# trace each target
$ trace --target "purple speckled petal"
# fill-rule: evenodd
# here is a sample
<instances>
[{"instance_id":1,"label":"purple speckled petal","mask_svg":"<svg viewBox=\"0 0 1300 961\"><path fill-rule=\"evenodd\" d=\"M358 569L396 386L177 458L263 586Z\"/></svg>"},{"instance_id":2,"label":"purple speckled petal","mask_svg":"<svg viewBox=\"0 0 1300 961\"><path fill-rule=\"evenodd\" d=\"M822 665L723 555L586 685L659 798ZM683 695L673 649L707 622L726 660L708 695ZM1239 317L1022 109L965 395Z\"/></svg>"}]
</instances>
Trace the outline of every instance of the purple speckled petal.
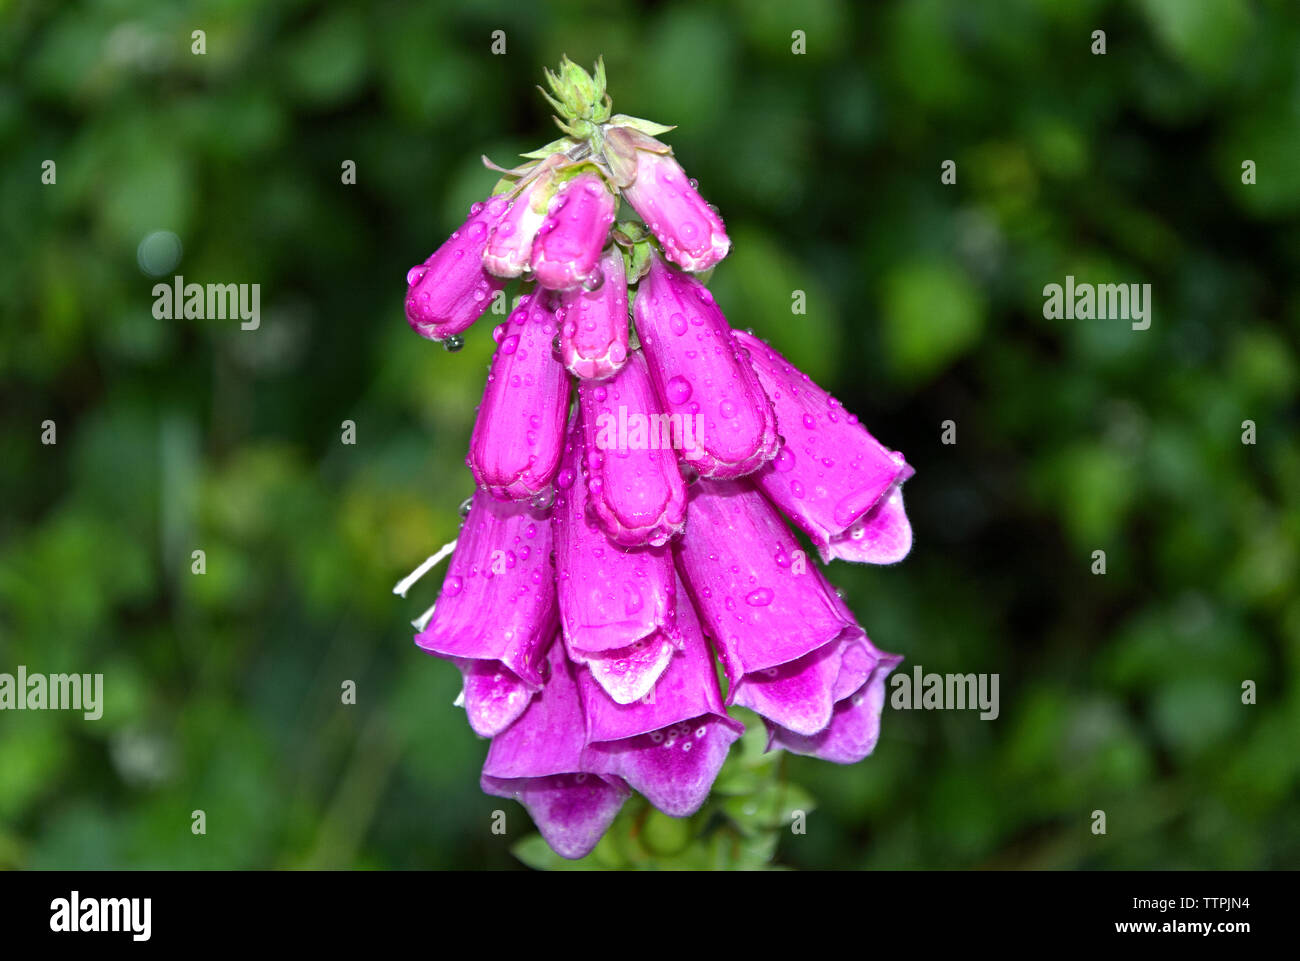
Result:
<instances>
[{"instance_id":1,"label":"purple speckled petal","mask_svg":"<svg viewBox=\"0 0 1300 961\"><path fill-rule=\"evenodd\" d=\"M901 483L896 485L865 515L848 528L844 533L831 538L830 543L820 550L824 560L837 559L860 563L891 564L902 560L910 551L913 538L911 526L905 511Z\"/></svg>"},{"instance_id":2,"label":"purple speckled petal","mask_svg":"<svg viewBox=\"0 0 1300 961\"><path fill-rule=\"evenodd\" d=\"M686 271L698 272L709 269L726 256L730 249L730 242L721 219L705 201L670 154L638 150L635 180L622 191L624 197L642 218L660 242L668 258Z\"/></svg>"},{"instance_id":3,"label":"purple speckled petal","mask_svg":"<svg viewBox=\"0 0 1300 961\"><path fill-rule=\"evenodd\" d=\"M641 351L632 351L626 364L608 380L600 382L579 381L579 387L585 443L584 467L591 507L607 534L617 543L625 546L662 545L684 528L687 493L671 443L664 445L662 435L672 435L654 393Z\"/></svg>"},{"instance_id":4,"label":"purple speckled petal","mask_svg":"<svg viewBox=\"0 0 1300 961\"><path fill-rule=\"evenodd\" d=\"M508 319L493 332L499 343L491 365L466 461L478 484L498 498L520 500L541 492L553 482L562 450L564 427L569 405L569 379L552 348L558 322L548 304L550 297L544 293L525 297Z\"/></svg>"},{"instance_id":5,"label":"purple speckled petal","mask_svg":"<svg viewBox=\"0 0 1300 961\"><path fill-rule=\"evenodd\" d=\"M550 673L544 686L517 722L493 740L481 776L481 788L490 795L513 798L525 806L548 844L561 856L578 859L591 851L608 828L629 792L619 779L589 773L582 768L584 743L583 711L573 673L560 644L554 644L548 659Z\"/></svg>"},{"instance_id":6,"label":"purple speckled petal","mask_svg":"<svg viewBox=\"0 0 1300 961\"><path fill-rule=\"evenodd\" d=\"M532 265L537 282L547 289L565 290L581 285L595 270L615 215L615 198L606 187L601 177L593 173L582 173L565 183L551 199L546 218L539 229L533 244Z\"/></svg>"},{"instance_id":7,"label":"purple speckled petal","mask_svg":"<svg viewBox=\"0 0 1300 961\"><path fill-rule=\"evenodd\" d=\"M745 331L735 331L733 337L747 352L760 381L775 410L777 429L784 442L774 460L755 475L755 483L795 524L808 533L824 557L828 555L827 545L875 507L894 486L912 473L901 454L887 450L831 396L769 346Z\"/></svg>"},{"instance_id":8,"label":"purple speckled petal","mask_svg":"<svg viewBox=\"0 0 1300 961\"><path fill-rule=\"evenodd\" d=\"M544 839L557 854L568 859L580 859L591 852L612 823L622 805L632 792L616 778L578 773L519 779L506 779L483 776L480 783L485 794L514 799L524 806Z\"/></svg>"},{"instance_id":9,"label":"purple speckled petal","mask_svg":"<svg viewBox=\"0 0 1300 961\"><path fill-rule=\"evenodd\" d=\"M779 747L791 752L843 764L857 763L872 752L879 737L881 714L885 698L885 678L903 658L897 655L878 652L876 663L867 681L854 693L836 704L830 723L821 731L811 736L804 736L769 723L769 747Z\"/></svg>"},{"instance_id":10,"label":"purple speckled petal","mask_svg":"<svg viewBox=\"0 0 1300 961\"><path fill-rule=\"evenodd\" d=\"M816 566L806 560L797 540L765 498L749 482L699 480L690 487L690 524L676 548L677 564L707 632L718 646L733 689L744 675L779 666L860 631Z\"/></svg>"},{"instance_id":11,"label":"purple speckled petal","mask_svg":"<svg viewBox=\"0 0 1300 961\"><path fill-rule=\"evenodd\" d=\"M505 730L520 716L528 705L535 689L521 680L498 660L484 660L465 658L454 658L463 675L462 699L470 726L475 733L483 737L493 737Z\"/></svg>"},{"instance_id":12,"label":"purple speckled petal","mask_svg":"<svg viewBox=\"0 0 1300 961\"><path fill-rule=\"evenodd\" d=\"M577 377L589 379L602 379L610 376L625 364L628 354L628 290L623 257L616 245L602 255L599 266L604 278L603 283L593 292L579 287L562 294L560 317L561 331L561 357L567 369Z\"/></svg>"},{"instance_id":13,"label":"purple speckled petal","mask_svg":"<svg viewBox=\"0 0 1300 961\"><path fill-rule=\"evenodd\" d=\"M576 659L578 652L594 653L623 649L661 630L673 633L676 582L671 551L666 547L623 548L611 542L587 507L589 498L586 485L579 476L584 450L583 430L576 416L569 429L564 457L556 481L556 495L552 515L555 542L557 591L563 628L570 655Z\"/></svg>"},{"instance_id":14,"label":"purple speckled petal","mask_svg":"<svg viewBox=\"0 0 1300 961\"><path fill-rule=\"evenodd\" d=\"M582 693L589 741L615 741L648 733L707 714L725 715L717 680L713 656L706 641L695 610L679 583L678 594L678 630L682 647L655 686L653 696L628 704L614 703L587 670L577 672Z\"/></svg>"},{"instance_id":15,"label":"purple speckled petal","mask_svg":"<svg viewBox=\"0 0 1300 961\"><path fill-rule=\"evenodd\" d=\"M706 477L732 478L751 473L775 456L779 445L773 409L748 360L731 336L730 328L708 289L691 276L666 266L658 257L652 257L649 272L641 281L634 305L636 326L654 388L665 411L682 417L691 428L691 443L684 446L680 455Z\"/></svg>"},{"instance_id":16,"label":"purple speckled petal","mask_svg":"<svg viewBox=\"0 0 1300 961\"><path fill-rule=\"evenodd\" d=\"M499 217L506 206L506 200L498 197L473 205L469 219L422 264L412 268L407 275L408 290L405 302L405 311L410 327L425 338L441 340L463 332L477 320L489 306L494 293L504 286L504 281L485 272L481 262L490 224Z\"/></svg>"},{"instance_id":17,"label":"purple speckled petal","mask_svg":"<svg viewBox=\"0 0 1300 961\"><path fill-rule=\"evenodd\" d=\"M743 725L724 714L713 659L691 605L687 602L680 607L684 646L655 686L652 697L627 705L613 704L587 672L579 672L590 742L584 752L584 766L589 770L622 777L663 813L679 817L691 815L702 805L726 757L729 747L743 732Z\"/></svg>"},{"instance_id":18,"label":"purple speckled petal","mask_svg":"<svg viewBox=\"0 0 1300 961\"><path fill-rule=\"evenodd\" d=\"M611 699L620 704L628 704L643 698L653 689L675 654L676 646L673 640L661 633L657 633L637 641L625 648L598 652L590 652L569 648L569 655L576 664L583 665Z\"/></svg>"},{"instance_id":19,"label":"purple speckled petal","mask_svg":"<svg viewBox=\"0 0 1300 961\"><path fill-rule=\"evenodd\" d=\"M498 661L535 691L542 683L540 668L558 626L554 570L551 555L552 536L549 515L533 511L526 503L499 502L476 490L431 619L415 641L422 649L443 657Z\"/></svg>"}]
</instances>

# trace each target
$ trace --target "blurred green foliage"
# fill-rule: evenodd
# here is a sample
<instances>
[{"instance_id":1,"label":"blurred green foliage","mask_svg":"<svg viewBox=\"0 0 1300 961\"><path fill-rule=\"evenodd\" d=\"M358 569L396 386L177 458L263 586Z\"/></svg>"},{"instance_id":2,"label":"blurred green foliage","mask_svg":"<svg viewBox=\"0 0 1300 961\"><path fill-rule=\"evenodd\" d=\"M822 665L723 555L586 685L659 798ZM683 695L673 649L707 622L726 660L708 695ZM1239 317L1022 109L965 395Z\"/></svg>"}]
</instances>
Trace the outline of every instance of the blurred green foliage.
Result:
<instances>
[{"instance_id":1,"label":"blurred green foliage","mask_svg":"<svg viewBox=\"0 0 1300 961\"><path fill-rule=\"evenodd\" d=\"M789 757L764 803L815 796L806 835L770 834L764 808L715 799L740 865L767 855L790 867L1295 867L1300 865L1300 447L1296 443L1300 291L1300 15L1291 0L781 2L556 4L227 0L0 3L0 306L0 501L0 670L103 672L107 705L99 722L56 711L0 714L0 867L504 867L547 864L518 807L480 794L476 775L485 750L454 707L458 672L412 647L408 622L433 599L438 575L397 600L391 584L456 532L458 504L471 488L462 460L491 345L486 320L454 357L414 336L402 319L403 273L433 250L494 181L479 155L503 162L554 137L534 85L563 52L585 63L604 53L617 110L681 126L666 138L726 218L737 247L712 284L734 325L753 328L829 387L918 469L906 488L917 547L898 568L829 570L878 644L933 672L999 672L1002 715L887 710L876 755L852 768ZM136 250L159 229L179 235L187 280L261 284L261 330L219 320L158 320ZM1042 287L1077 280L1153 284L1153 324L1043 319ZM632 806L600 856L679 860L682 827ZM491 811L508 807L510 835L490 834ZM1258 704L1241 704L1242 680L1258 682ZM44 419L57 422L57 446L39 443ZM358 683L357 706L339 703L344 680ZM194 809L207 812L207 836L189 832ZM357 445L339 443L343 420L356 421ZM491 31L506 31L507 54L491 55ZM806 291L808 314L791 315L792 291ZM957 445L940 444L942 421L957 423ZM1107 55L1090 54L1095 29L1107 31ZM1096 809L1107 811L1107 836L1089 832ZM207 574L191 575L192 550L205 550ZM1242 421L1256 422L1258 444L1241 444ZM1089 572L1096 549L1107 551L1107 574ZM356 161L356 185L340 183L343 161ZM194 29L206 31L206 54L190 53ZM57 183L41 184L43 161L57 162ZM1241 183L1244 159L1258 165L1257 184ZM806 31L806 54L791 53L792 31Z\"/></svg>"}]
</instances>

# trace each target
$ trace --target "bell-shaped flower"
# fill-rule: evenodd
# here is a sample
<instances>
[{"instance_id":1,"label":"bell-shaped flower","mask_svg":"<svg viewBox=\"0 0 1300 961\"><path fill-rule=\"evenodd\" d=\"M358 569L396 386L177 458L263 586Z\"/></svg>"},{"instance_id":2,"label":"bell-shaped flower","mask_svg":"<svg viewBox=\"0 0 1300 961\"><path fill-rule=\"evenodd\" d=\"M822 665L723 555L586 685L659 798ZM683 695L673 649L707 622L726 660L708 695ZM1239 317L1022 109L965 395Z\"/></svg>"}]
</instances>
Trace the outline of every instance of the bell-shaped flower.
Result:
<instances>
[{"instance_id":1,"label":"bell-shaped flower","mask_svg":"<svg viewBox=\"0 0 1300 961\"><path fill-rule=\"evenodd\" d=\"M666 147L654 139L623 128L614 128L620 131L610 141L615 147L625 150L622 140L629 142L635 149L635 175L631 182L622 188L622 194L659 241L667 258L686 271L699 272L707 270L726 257L730 249L730 242L721 218L705 200Z\"/></svg>"},{"instance_id":2,"label":"bell-shaped flower","mask_svg":"<svg viewBox=\"0 0 1300 961\"><path fill-rule=\"evenodd\" d=\"M617 245L612 245L601 257L598 266L603 281L594 290L588 290L580 286L562 293L559 317L561 336L560 352L564 365L574 376L585 379L603 379L612 375L625 363L628 355L628 289L623 257Z\"/></svg>"},{"instance_id":3,"label":"bell-shaped flower","mask_svg":"<svg viewBox=\"0 0 1300 961\"><path fill-rule=\"evenodd\" d=\"M509 729L493 738L481 775L481 788L486 794L518 800L525 808L554 852L571 859L583 857L594 848L631 792L619 778L589 773L584 764L585 733L584 714L572 665L566 660L561 643L553 644L548 661L550 673L542 690L535 696L522 716Z\"/></svg>"},{"instance_id":4,"label":"bell-shaped flower","mask_svg":"<svg viewBox=\"0 0 1300 961\"><path fill-rule=\"evenodd\" d=\"M569 405L569 379L552 346L559 327L545 291L525 296L504 323L493 332L497 343L469 447L467 463L477 483L498 498L520 500L543 492L553 481L563 447L564 427Z\"/></svg>"},{"instance_id":5,"label":"bell-shaped flower","mask_svg":"<svg viewBox=\"0 0 1300 961\"><path fill-rule=\"evenodd\" d=\"M608 536L622 546L662 545L684 528L687 493L672 444L670 418L663 413L651 384L642 352L634 349L623 367L604 382L580 381L579 394L585 445L583 464L591 507Z\"/></svg>"},{"instance_id":6,"label":"bell-shaped flower","mask_svg":"<svg viewBox=\"0 0 1300 961\"><path fill-rule=\"evenodd\" d=\"M557 593L565 646L571 660L586 667L610 699L625 704L645 696L663 673L679 644L675 634L676 580L671 552L667 547L622 548L610 540L594 516L587 510L588 494L580 475L584 446L581 426L576 419L569 429L565 456L556 480L556 494L552 512L556 560Z\"/></svg>"},{"instance_id":7,"label":"bell-shaped flower","mask_svg":"<svg viewBox=\"0 0 1300 961\"><path fill-rule=\"evenodd\" d=\"M728 716L722 703L712 656L691 603L681 589L678 619L683 645L649 695L626 706L613 702L589 672L578 672L586 714L588 746L583 757L583 769L621 777L663 813L680 818L695 813L704 802L732 744L743 732L743 725Z\"/></svg>"},{"instance_id":8,"label":"bell-shaped flower","mask_svg":"<svg viewBox=\"0 0 1300 961\"><path fill-rule=\"evenodd\" d=\"M439 341L461 333L473 324L487 309L494 293L504 287L504 282L483 269L482 259L490 227L507 207L507 201L499 196L472 205L469 219L422 264L411 268L407 275L408 290L405 301L405 312L410 326L423 337Z\"/></svg>"},{"instance_id":9,"label":"bell-shaped flower","mask_svg":"<svg viewBox=\"0 0 1300 961\"><path fill-rule=\"evenodd\" d=\"M692 427L693 444L682 449L680 456L706 477L732 478L751 473L775 456L779 443L772 407L748 360L731 335L731 329L708 289L690 276L667 266L657 257L652 257L647 275L642 279L634 305L636 328L653 383L664 409Z\"/></svg>"},{"instance_id":10,"label":"bell-shaped flower","mask_svg":"<svg viewBox=\"0 0 1300 961\"><path fill-rule=\"evenodd\" d=\"M792 533L764 497L748 483L699 480L690 487L690 522L676 549L677 562L706 629L717 645L729 680L728 702L749 707L784 728L803 734L815 734L830 722L837 682L842 669L851 673L860 662L855 645L866 644L866 636L815 565L809 563Z\"/></svg>"},{"instance_id":11,"label":"bell-shaped flower","mask_svg":"<svg viewBox=\"0 0 1300 961\"><path fill-rule=\"evenodd\" d=\"M911 534L901 502L901 482L913 473L901 454L885 449L840 403L771 347L747 331L736 330L733 337L744 348L775 411L777 430L784 442L773 461L756 474L753 481L786 516L809 535L825 560L836 557L882 563L900 560L910 546ZM876 515L875 524L863 524L856 540L850 535L846 547L831 547L891 494L896 495L895 505Z\"/></svg>"},{"instance_id":12,"label":"bell-shaped flower","mask_svg":"<svg viewBox=\"0 0 1300 961\"><path fill-rule=\"evenodd\" d=\"M564 183L551 199L545 219L539 228L533 243L531 262L535 278L545 288L565 290L584 285L598 287L604 278L598 271L598 264L615 216L615 199L600 176L594 173L582 173Z\"/></svg>"},{"instance_id":13,"label":"bell-shaped flower","mask_svg":"<svg viewBox=\"0 0 1300 961\"><path fill-rule=\"evenodd\" d=\"M464 703L471 727L482 736L492 736L509 726L522 712L542 681L541 667L558 625L550 519L525 503L499 502L481 492L474 493L431 618L415 643L426 651L455 661L465 674Z\"/></svg>"}]
</instances>

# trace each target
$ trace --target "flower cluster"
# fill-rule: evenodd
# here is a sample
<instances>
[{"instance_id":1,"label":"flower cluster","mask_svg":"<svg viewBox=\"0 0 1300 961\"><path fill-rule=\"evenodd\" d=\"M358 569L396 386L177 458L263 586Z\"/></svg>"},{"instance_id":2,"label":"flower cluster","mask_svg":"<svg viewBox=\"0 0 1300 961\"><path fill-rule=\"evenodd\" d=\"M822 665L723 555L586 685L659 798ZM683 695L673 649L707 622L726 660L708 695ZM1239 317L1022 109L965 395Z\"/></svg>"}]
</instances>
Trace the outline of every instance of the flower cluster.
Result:
<instances>
[{"instance_id":1,"label":"flower cluster","mask_svg":"<svg viewBox=\"0 0 1300 961\"><path fill-rule=\"evenodd\" d=\"M408 274L407 318L420 335L445 342L469 328L511 277L523 281L515 307L493 334L497 344L466 459L476 484L438 599L415 643L457 665L465 677L461 700L474 732L492 739L480 782L485 792L521 800L555 852L570 858L590 852L632 789L670 816L688 816L701 806L741 727L726 706L745 706L765 719L770 746L846 764L865 758L877 741L886 676L901 659L877 649L782 519L782 514L809 537L823 559L886 564L902 559L912 544L900 487L912 473L902 456L883 447L833 398L752 333L732 329L699 275L723 259L731 247L722 221L657 136L670 128L610 112L602 64L592 76L567 60L549 80L563 138L526 157L439 250ZM679 443L688 417L695 428L691 444ZM626 439L628 421L649 438Z\"/></svg>"}]
</instances>

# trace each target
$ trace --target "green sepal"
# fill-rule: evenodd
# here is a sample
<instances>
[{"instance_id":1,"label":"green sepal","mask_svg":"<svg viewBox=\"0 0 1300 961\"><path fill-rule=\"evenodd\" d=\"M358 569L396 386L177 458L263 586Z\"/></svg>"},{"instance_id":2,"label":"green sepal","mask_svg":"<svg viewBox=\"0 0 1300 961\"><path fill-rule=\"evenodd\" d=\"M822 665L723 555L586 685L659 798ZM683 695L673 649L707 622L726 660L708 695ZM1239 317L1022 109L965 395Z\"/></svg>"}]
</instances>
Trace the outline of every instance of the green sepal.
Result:
<instances>
[{"instance_id":1,"label":"green sepal","mask_svg":"<svg viewBox=\"0 0 1300 961\"><path fill-rule=\"evenodd\" d=\"M642 133L653 137L676 129L676 125L665 125L642 118L633 117L628 115L618 114L608 118L609 125L629 127Z\"/></svg>"}]
</instances>

